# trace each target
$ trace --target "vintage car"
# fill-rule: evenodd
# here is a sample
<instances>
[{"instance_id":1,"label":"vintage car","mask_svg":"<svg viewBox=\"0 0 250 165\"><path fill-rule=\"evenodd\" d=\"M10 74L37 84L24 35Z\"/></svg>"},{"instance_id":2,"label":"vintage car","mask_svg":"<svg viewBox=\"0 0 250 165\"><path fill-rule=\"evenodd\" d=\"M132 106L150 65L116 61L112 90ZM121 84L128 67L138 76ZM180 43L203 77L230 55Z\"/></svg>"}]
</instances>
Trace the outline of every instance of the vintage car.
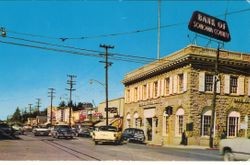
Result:
<instances>
[{"instance_id":1,"label":"vintage car","mask_svg":"<svg viewBox=\"0 0 250 165\"><path fill-rule=\"evenodd\" d=\"M32 133L33 131L34 136L48 136L50 132L50 130L45 126L39 126L34 128L33 127Z\"/></svg>"},{"instance_id":2,"label":"vintage car","mask_svg":"<svg viewBox=\"0 0 250 165\"><path fill-rule=\"evenodd\" d=\"M225 161L242 160L250 160L250 139L241 137L237 138L229 139L222 139L220 142L220 144L219 149L221 154L222 154Z\"/></svg>"},{"instance_id":3,"label":"vintage car","mask_svg":"<svg viewBox=\"0 0 250 165\"><path fill-rule=\"evenodd\" d=\"M63 138L68 138L72 139L75 135L71 127L67 125L56 125L51 131L51 136L54 138L58 138L58 139L62 137Z\"/></svg>"},{"instance_id":4,"label":"vintage car","mask_svg":"<svg viewBox=\"0 0 250 165\"><path fill-rule=\"evenodd\" d=\"M142 129L134 128L127 128L127 130L126 128L122 134L122 140L124 141L131 142L135 142L144 143L145 139L145 135L143 130Z\"/></svg>"},{"instance_id":5,"label":"vintage car","mask_svg":"<svg viewBox=\"0 0 250 165\"><path fill-rule=\"evenodd\" d=\"M117 144L121 144L122 141L121 138L122 133L121 132L117 127L111 126L100 126L96 128L95 128L94 132L93 130L92 138L96 145L97 144L100 142L102 143L107 142L111 142Z\"/></svg>"},{"instance_id":6,"label":"vintage car","mask_svg":"<svg viewBox=\"0 0 250 165\"><path fill-rule=\"evenodd\" d=\"M89 127L83 126L81 128L77 130L77 134L76 135L80 137L92 137L93 127Z\"/></svg>"}]
</instances>

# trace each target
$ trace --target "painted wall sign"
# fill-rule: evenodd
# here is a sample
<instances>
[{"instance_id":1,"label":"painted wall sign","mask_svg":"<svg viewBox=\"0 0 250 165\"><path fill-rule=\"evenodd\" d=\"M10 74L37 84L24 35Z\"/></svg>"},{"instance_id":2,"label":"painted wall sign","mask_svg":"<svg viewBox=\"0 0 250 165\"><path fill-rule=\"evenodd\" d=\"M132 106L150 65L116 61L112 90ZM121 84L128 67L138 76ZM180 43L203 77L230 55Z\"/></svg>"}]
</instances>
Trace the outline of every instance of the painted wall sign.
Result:
<instances>
[{"instance_id":1,"label":"painted wall sign","mask_svg":"<svg viewBox=\"0 0 250 165\"><path fill-rule=\"evenodd\" d=\"M212 16L206 14L199 11L195 11L193 14L188 26L188 28L192 31L208 36L225 42L229 42L231 39L231 38L228 27L227 22L224 21Z\"/></svg>"}]
</instances>

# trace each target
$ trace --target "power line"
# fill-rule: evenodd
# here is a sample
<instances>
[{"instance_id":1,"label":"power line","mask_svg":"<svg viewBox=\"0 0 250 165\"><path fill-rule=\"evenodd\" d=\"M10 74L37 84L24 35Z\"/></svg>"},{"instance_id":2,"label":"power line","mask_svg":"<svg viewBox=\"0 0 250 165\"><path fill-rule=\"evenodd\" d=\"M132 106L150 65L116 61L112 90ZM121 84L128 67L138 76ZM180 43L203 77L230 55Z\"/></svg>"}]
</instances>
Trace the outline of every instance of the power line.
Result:
<instances>
[{"instance_id":1,"label":"power line","mask_svg":"<svg viewBox=\"0 0 250 165\"><path fill-rule=\"evenodd\" d=\"M54 48L41 46L27 44L14 42L6 41L4 41L0 40L0 43L2 43L14 45L28 47L40 49L53 51L66 53L78 55L90 56L94 57L103 58L104 56L100 54L86 53L77 51L61 49ZM133 56L129 59L128 60L124 54L123 57L109 57L112 59L124 61L130 62L143 63L145 63L143 64L151 62L155 59L152 58L150 61L150 57L147 61L147 57L139 57ZM123 55L119 54L117 54L121 56ZM135 58L133 59L132 57L133 57ZM138 58L140 59L135 59Z\"/></svg>"},{"instance_id":2,"label":"power line","mask_svg":"<svg viewBox=\"0 0 250 165\"><path fill-rule=\"evenodd\" d=\"M24 41L34 43L53 46L59 47L66 48L74 49L82 51L82 50L84 51L88 51L98 53L103 53L100 51L94 50L83 48L76 47L72 46L65 45L55 44L47 42L39 41L35 40L31 40L17 37L7 36L6 37L6 38L10 38L12 39ZM113 53L110 55L124 56L134 58L146 59L151 60L157 60L154 58L152 58L140 56L132 55L117 53Z\"/></svg>"},{"instance_id":3,"label":"power line","mask_svg":"<svg viewBox=\"0 0 250 165\"><path fill-rule=\"evenodd\" d=\"M15 34L28 36L33 37L43 38L48 39L52 39L64 41L69 40L77 40L90 39L101 38L110 37L114 37L124 35L129 35L134 34L151 31L156 30L159 28L157 27L150 27L152 28L139 29L125 32L121 32L105 34L95 35L91 36L73 37L54 37L43 35L27 33L13 31L11 30L6 30L6 32ZM181 25L187 24L189 22L178 22L180 23L176 23L160 26L160 29L168 28ZM250 8L246 8L246 9L237 10L235 11L227 12L227 16L235 14L237 14L250 11ZM224 14L217 15L217 17L224 16L225 16L225 12Z\"/></svg>"}]
</instances>

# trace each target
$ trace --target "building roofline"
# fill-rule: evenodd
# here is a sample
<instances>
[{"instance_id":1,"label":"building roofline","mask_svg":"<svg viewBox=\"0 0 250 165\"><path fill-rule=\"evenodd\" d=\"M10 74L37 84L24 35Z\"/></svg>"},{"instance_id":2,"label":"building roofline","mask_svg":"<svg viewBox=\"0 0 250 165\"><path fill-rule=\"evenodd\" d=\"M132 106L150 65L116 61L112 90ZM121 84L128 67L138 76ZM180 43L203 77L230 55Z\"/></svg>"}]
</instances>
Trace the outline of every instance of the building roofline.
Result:
<instances>
[{"instance_id":1,"label":"building roofline","mask_svg":"<svg viewBox=\"0 0 250 165\"><path fill-rule=\"evenodd\" d=\"M161 70L161 69L174 66L184 62L186 60L191 56L195 56L203 58L214 58L216 57L217 49L211 48L207 48L195 45L188 45L188 46L184 48L166 56L149 64L143 66L137 69L126 74L124 79L122 81L123 85L131 81L134 81L137 77L140 78L152 74L152 72ZM220 49L220 59L240 62L245 63L249 63L250 61L250 54L238 52L228 51L229 50ZM140 75L139 77L137 76Z\"/></svg>"}]
</instances>

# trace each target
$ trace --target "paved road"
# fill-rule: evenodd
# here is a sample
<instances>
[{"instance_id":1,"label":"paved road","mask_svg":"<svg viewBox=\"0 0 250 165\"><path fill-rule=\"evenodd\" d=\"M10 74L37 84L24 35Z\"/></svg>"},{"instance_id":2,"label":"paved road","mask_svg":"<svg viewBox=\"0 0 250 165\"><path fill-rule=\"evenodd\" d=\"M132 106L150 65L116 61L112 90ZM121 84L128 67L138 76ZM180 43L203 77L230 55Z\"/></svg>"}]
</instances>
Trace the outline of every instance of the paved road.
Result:
<instances>
[{"instance_id":1,"label":"paved road","mask_svg":"<svg viewBox=\"0 0 250 165\"><path fill-rule=\"evenodd\" d=\"M73 160L84 160L82 161L92 160L96 161L105 160L148 161L221 161L222 159L217 150L196 149L184 148L172 148L166 147L150 146L139 144L127 143L129 144L117 145L107 144L95 145L91 139L87 138L75 138L71 140L63 139L54 139L48 136L43 136L35 137L31 134L26 135L20 135L20 140L0 140L0 160Z\"/></svg>"}]
</instances>

